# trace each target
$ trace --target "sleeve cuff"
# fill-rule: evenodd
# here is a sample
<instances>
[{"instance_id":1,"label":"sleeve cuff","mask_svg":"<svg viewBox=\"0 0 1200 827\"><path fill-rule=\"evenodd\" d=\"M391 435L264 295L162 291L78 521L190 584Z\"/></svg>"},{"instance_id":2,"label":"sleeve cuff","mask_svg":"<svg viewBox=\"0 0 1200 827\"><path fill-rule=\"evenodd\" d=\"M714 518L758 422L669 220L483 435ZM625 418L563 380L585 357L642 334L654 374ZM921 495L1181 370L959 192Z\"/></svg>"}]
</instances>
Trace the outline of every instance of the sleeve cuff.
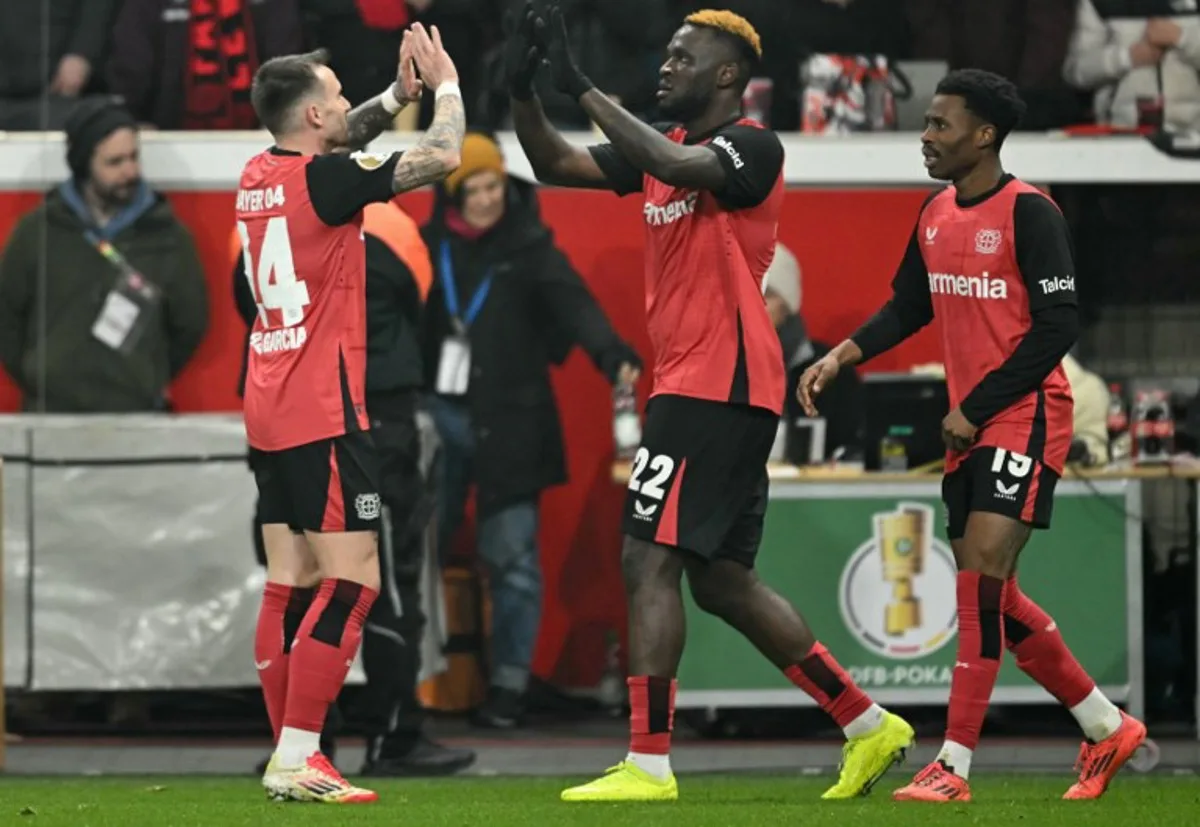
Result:
<instances>
[{"instance_id":1,"label":"sleeve cuff","mask_svg":"<svg viewBox=\"0 0 1200 827\"><path fill-rule=\"evenodd\" d=\"M970 424L977 428L982 427L985 422L990 418L979 404L975 403L970 394L959 405L960 411Z\"/></svg>"}]
</instances>

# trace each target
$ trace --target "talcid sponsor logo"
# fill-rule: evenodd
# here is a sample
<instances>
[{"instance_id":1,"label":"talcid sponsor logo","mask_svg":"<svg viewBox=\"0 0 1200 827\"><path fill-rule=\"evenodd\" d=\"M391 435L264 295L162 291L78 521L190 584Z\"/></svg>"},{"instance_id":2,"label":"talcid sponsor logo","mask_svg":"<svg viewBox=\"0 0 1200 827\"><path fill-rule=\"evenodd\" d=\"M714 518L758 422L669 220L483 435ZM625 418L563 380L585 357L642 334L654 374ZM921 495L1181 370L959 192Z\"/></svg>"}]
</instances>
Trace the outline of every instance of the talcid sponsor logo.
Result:
<instances>
[{"instance_id":1,"label":"talcid sponsor logo","mask_svg":"<svg viewBox=\"0 0 1200 827\"><path fill-rule=\"evenodd\" d=\"M740 169L744 167L744 162L735 147L723 136L718 136L713 139L712 144L723 149L732 161L735 169Z\"/></svg>"},{"instance_id":2,"label":"talcid sponsor logo","mask_svg":"<svg viewBox=\"0 0 1200 827\"><path fill-rule=\"evenodd\" d=\"M1007 299L1007 284L1004 279L991 277L985 270L981 276L970 276L928 272L930 293L985 299Z\"/></svg>"},{"instance_id":3,"label":"talcid sponsor logo","mask_svg":"<svg viewBox=\"0 0 1200 827\"><path fill-rule=\"evenodd\" d=\"M1052 279L1041 279L1038 283L1042 291L1046 295L1062 291L1075 291L1075 285L1073 276L1066 276Z\"/></svg>"}]
</instances>

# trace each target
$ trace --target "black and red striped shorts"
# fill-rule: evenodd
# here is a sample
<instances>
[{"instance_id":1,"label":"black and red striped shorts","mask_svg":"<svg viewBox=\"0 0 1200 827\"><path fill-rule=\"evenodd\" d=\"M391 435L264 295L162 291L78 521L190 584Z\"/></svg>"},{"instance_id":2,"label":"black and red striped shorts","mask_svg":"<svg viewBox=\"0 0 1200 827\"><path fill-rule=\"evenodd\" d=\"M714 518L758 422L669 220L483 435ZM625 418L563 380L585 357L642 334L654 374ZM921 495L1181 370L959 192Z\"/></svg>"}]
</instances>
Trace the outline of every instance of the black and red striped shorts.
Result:
<instances>
[{"instance_id":1,"label":"black and red striped shorts","mask_svg":"<svg viewBox=\"0 0 1200 827\"><path fill-rule=\"evenodd\" d=\"M259 495L258 516L262 524L286 524L294 531L333 533L377 530L381 511L380 482L380 462L370 431L358 431L278 451L250 450L250 464L254 472Z\"/></svg>"},{"instance_id":2,"label":"black and red striped shorts","mask_svg":"<svg viewBox=\"0 0 1200 827\"><path fill-rule=\"evenodd\" d=\"M769 490L767 463L780 420L779 416L763 408L665 394L652 397L647 406L642 442L633 460L625 505L623 533L631 537L693 553L705 559L729 559L753 568L761 540Z\"/></svg>"},{"instance_id":3,"label":"black and red striped shorts","mask_svg":"<svg viewBox=\"0 0 1200 827\"><path fill-rule=\"evenodd\" d=\"M1036 457L1032 457L999 447L983 446L973 450L960 465L943 479L942 494L947 512L947 534L950 541L964 537L969 514L974 510L1004 515L1038 529L1050 527L1054 493L1059 475Z\"/></svg>"}]
</instances>

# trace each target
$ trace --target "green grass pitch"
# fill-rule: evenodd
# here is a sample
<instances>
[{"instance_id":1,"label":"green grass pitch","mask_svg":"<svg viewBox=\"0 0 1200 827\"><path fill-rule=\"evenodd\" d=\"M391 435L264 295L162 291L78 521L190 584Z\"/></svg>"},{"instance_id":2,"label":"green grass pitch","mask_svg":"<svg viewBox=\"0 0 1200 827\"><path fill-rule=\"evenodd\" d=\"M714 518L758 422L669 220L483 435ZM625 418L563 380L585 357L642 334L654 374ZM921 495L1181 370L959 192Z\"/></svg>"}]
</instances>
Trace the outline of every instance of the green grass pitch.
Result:
<instances>
[{"instance_id":1,"label":"green grass pitch","mask_svg":"<svg viewBox=\"0 0 1200 827\"><path fill-rule=\"evenodd\" d=\"M805 827L893 827L1086 825L1090 827L1192 824L1200 807L1200 779L1122 774L1099 802L1065 802L1058 800L1072 780L1069 776L982 775L972 780L974 803L949 805L896 804L890 801L890 790L908 781L905 773L890 772L869 798L845 802L821 802L818 796L832 779L750 775L691 775L680 777L681 795L679 802L637 805L568 804L558 801L558 792L577 779L519 778L462 778L431 781L384 781L375 785L382 798L376 804L349 806L268 803L255 779L159 777L55 778L0 777L0 825L19 827L165 827L279 825L411 825L415 827L455 827L595 825L754 827L758 825L801 825Z\"/></svg>"}]
</instances>

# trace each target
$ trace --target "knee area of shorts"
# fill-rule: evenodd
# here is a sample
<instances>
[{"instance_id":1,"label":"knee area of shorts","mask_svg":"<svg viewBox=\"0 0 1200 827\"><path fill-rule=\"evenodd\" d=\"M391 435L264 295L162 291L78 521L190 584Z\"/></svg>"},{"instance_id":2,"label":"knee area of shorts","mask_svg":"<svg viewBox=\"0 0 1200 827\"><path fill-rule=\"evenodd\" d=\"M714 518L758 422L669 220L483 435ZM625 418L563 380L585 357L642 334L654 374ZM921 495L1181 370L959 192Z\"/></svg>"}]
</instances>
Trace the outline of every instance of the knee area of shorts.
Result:
<instances>
[{"instance_id":1,"label":"knee area of shorts","mask_svg":"<svg viewBox=\"0 0 1200 827\"><path fill-rule=\"evenodd\" d=\"M623 576L627 589L631 591L659 581L677 583L684 568L684 553L676 549L629 536L624 539L621 559Z\"/></svg>"},{"instance_id":2,"label":"knee area of shorts","mask_svg":"<svg viewBox=\"0 0 1200 827\"><path fill-rule=\"evenodd\" d=\"M373 545L369 550L365 548L344 556L333 554L325 557L322 575L326 578L344 580L360 584L376 591L380 590L381 576L378 555Z\"/></svg>"},{"instance_id":3,"label":"knee area of shorts","mask_svg":"<svg viewBox=\"0 0 1200 827\"><path fill-rule=\"evenodd\" d=\"M1003 580L1007 579L1011 575L1015 562L1003 549L987 548L973 548L968 545L964 550L958 562L959 571L976 573Z\"/></svg>"},{"instance_id":4,"label":"knee area of shorts","mask_svg":"<svg viewBox=\"0 0 1200 827\"><path fill-rule=\"evenodd\" d=\"M697 606L706 613L721 617L725 617L736 613L745 603L748 598L748 592L739 578L726 579L715 572L707 572L703 574L695 574L689 571L688 582L690 591Z\"/></svg>"},{"instance_id":5,"label":"knee area of shorts","mask_svg":"<svg viewBox=\"0 0 1200 827\"><path fill-rule=\"evenodd\" d=\"M306 589L314 589L319 586L323 578L319 570L315 567L297 570L268 565L266 575L268 581L293 588Z\"/></svg>"},{"instance_id":6,"label":"knee area of shorts","mask_svg":"<svg viewBox=\"0 0 1200 827\"><path fill-rule=\"evenodd\" d=\"M381 591L381 578L378 566L363 565L352 567L342 567L334 574L326 576L329 578L346 581L360 585L377 593Z\"/></svg>"},{"instance_id":7,"label":"knee area of shorts","mask_svg":"<svg viewBox=\"0 0 1200 827\"><path fill-rule=\"evenodd\" d=\"M381 580L378 567L373 570L364 572L360 578L356 578L356 581L375 592L379 592L381 588Z\"/></svg>"},{"instance_id":8,"label":"knee area of shorts","mask_svg":"<svg viewBox=\"0 0 1200 827\"><path fill-rule=\"evenodd\" d=\"M1016 564L1016 556L1011 548L1005 545L991 542L973 543L968 541L963 543L957 558L959 571L969 571L1005 580L1012 575Z\"/></svg>"},{"instance_id":9,"label":"knee area of shorts","mask_svg":"<svg viewBox=\"0 0 1200 827\"><path fill-rule=\"evenodd\" d=\"M315 557L300 544L293 545L289 536L287 544L271 544L267 546L266 557L267 580L296 588L313 588L322 580L322 573Z\"/></svg>"}]
</instances>

